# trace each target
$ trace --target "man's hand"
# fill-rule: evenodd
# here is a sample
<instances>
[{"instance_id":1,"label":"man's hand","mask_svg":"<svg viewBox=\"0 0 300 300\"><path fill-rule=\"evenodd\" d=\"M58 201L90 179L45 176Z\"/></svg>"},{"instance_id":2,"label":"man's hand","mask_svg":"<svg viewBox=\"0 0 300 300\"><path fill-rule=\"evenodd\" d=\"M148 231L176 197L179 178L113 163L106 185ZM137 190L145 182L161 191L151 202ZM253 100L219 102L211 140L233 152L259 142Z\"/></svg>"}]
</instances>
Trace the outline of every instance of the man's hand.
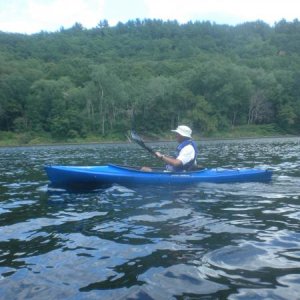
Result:
<instances>
[{"instance_id":1,"label":"man's hand","mask_svg":"<svg viewBox=\"0 0 300 300\"><path fill-rule=\"evenodd\" d=\"M157 158L162 159L162 158L164 155L159 152L155 152L155 156L156 154Z\"/></svg>"}]
</instances>

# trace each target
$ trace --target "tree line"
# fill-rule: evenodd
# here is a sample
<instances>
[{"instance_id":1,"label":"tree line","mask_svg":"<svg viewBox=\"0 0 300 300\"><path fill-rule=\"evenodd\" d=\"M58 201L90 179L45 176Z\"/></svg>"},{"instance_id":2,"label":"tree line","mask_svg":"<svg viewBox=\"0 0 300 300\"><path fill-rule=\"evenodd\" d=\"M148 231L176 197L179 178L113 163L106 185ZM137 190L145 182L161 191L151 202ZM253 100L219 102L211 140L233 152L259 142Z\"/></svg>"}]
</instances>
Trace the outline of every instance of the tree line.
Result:
<instances>
[{"instance_id":1,"label":"tree line","mask_svg":"<svg viewBox=\"0 0 300 300\"><path fill-rule=\"evenodd\" d=\"M153 19L137 20L110 26L106 20L101 20L95 28L86 29L78 22L68 29L62 28L56 32L44 32L28 35L0 32L0 131L48 134L57 139L84 137L91 134L104 136L124 136L124 132L133 127L141 131L159 133L173 128L179 123L186 123L205 135L243 125L271 125L280 132L296 134L300 132L300 23L297 19L292 22L282 20L271 26L261 21L249 22L235 26L221 25L209 22L189 22L181 25L176 21L165 21Z\"/></svg>"}]
</instances>

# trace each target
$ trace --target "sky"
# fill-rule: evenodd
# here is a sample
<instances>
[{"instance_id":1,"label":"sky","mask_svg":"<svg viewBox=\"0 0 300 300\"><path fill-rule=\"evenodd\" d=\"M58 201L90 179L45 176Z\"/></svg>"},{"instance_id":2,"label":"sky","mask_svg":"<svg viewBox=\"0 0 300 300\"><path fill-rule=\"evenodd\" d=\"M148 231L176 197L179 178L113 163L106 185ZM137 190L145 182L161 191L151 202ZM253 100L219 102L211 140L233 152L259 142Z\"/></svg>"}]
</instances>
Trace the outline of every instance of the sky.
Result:
<instances>
[{"instance_id":1,"label":"sky","mask_svg":"<svg viewBox=\"0 0 300 300\"><path fill-rule=\"evenodd\" d=\"M119 21L124 23L130 20L150 18L151 19L176 20L181 24L190 21L209 21L221 24L235 25L251 21L261 20L272 26L277 22L283 19L290 21L296 19L300 19L300 0L0 0L0 31L7 32L13 32L31 34L43 31L53 32L61 29L62 27L66 29L72 27L76 22L82 24L83 27L88 29L96 27L101 20L107 20L110 26L115 26Z\"/></svg>"}]
</instances>

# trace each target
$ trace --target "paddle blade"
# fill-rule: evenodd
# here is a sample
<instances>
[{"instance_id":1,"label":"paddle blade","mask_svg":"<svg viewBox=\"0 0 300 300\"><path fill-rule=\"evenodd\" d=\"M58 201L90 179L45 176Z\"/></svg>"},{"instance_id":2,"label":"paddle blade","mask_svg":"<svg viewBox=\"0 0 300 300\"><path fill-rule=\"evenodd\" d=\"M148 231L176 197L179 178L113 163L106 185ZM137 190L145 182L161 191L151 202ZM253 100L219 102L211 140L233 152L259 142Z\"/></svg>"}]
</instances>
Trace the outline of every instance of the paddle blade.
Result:
<instances>
[{"instance_id":1,"label":"paddle blade","mask_svg":"<svg viewBox=\"0 0 300 300\"><path fill-rule=\"evenodd\" d=\"M132 141L133 141L143 148L148 151L152 154L156 156L155 151L148 146L146 145L145 144L141 137L135 132L133 131L130 132L130 137Z\"/></svg>"},{"instance_id":2,"label":"paddle blade","mask_svg":"<svg viewBox=\"0 0 300 300\"><path fill-rule=\"evenodd\" d=\"M130 131L130 136L133 141L141 143L144 143L140 136L135 132L134 131Z\"/></svg>"}]
</instances>

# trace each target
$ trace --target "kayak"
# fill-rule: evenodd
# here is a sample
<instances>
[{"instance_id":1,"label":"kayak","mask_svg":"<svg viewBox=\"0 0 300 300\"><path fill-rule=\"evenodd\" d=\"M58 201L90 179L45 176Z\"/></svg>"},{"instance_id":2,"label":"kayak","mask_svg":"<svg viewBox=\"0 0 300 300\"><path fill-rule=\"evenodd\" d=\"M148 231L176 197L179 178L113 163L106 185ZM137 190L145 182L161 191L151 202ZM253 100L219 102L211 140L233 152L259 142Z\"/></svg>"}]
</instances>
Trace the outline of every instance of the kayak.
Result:
<instances>
[{"instance_id":1,"label":"kayak","mask_svg":"<svg viewBox=\"0 0 300 300\"><path fill-rule=\"evenodd\" d=\"M140 171L140 168L109 164L101 166L65 166L55 165L45 166L45 170L52 186L59 187L92 187L109 186L114 184L127 185L187 185L205 182L219 183L236 182L248 182L253 181L266 182L271 180L272 175L272 171L268 170L248 168L240 169L224 169L222 168L204 169L186 172L169 172L162 169L156 169L151 172Z\"/></svg>"}]
</instances>

